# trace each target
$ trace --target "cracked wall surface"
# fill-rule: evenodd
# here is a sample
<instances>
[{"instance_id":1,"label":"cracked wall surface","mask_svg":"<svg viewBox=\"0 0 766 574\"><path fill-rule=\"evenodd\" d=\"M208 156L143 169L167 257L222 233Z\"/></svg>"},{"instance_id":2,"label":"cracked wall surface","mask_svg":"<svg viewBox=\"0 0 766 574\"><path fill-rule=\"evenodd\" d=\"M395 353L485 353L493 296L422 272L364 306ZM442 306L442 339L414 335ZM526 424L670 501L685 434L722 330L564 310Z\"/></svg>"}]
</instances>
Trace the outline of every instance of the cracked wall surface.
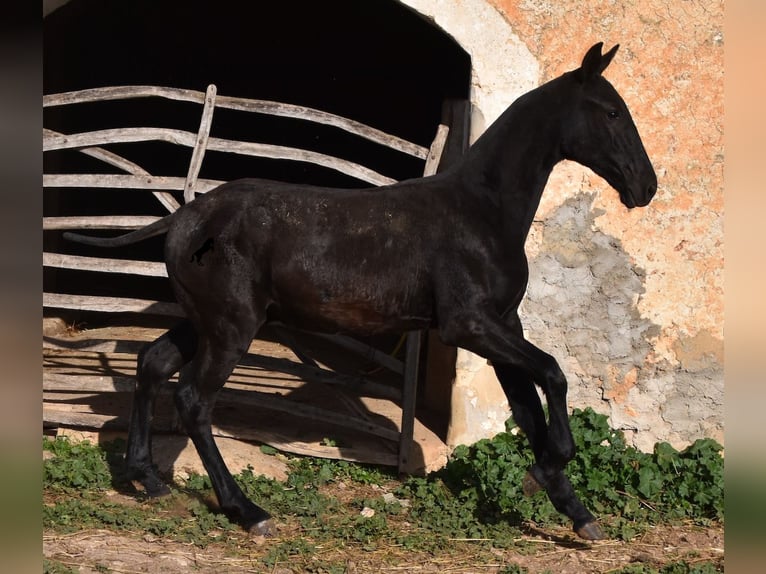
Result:
<instances>
[{"instance_id":1,"label":"cracked wall surface","mask_svg":"<svg viewBox=\"0 0 766 574\"><path fill-rule=\"evenodd\" d=\"M602 40L607 48L620 43L620 50L605 74L627 102L659 178L659 191L649 207L627 211L619 202L617 193L586 168L565 161L555 168L526 244L531 270L527 299L520 310L528 339L557 357L570 382L569 407L591 407L608 415L638 448L648 449L662 439L680 447L702 437L723 438L723 1L630 0L612 1L479 0L455 2L403 0L442 27L471 54L474 67L474 136L479 133L519 94L496 80L516 66L515 75L536 73L535 86L577 66L586 49ZM452 423L447 441L454 445L499 432L508 410L491 369L482 358L460 350L452 397ZM534 61L507 58L487 64L494 49L482 49L482 38L492 37L484 42L514 47L511 53L530 53ZM487 5L496 13L488 17Z\"/></svg>"}]
</instances>

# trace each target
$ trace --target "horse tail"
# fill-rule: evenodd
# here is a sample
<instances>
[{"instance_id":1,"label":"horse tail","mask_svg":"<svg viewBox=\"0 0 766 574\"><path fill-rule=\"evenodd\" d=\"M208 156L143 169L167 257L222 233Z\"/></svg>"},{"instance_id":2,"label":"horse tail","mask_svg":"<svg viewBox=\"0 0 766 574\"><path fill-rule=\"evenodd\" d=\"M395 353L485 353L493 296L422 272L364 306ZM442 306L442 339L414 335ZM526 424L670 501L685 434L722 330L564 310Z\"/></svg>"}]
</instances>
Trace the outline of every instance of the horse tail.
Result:
<instances>
[{"instance_id":1,"label":"horse tail","mask_svg":"<svg viewBox=\"0 0 766 574\"><path fill-rule=\"evenodd\" d=\"M67 240L83 244L109 248L116 247L120 247L136 243L152 237L167 233L175 213L174 213L144 227L116 237L97 237L70 232L64 232L63 237Z\"/></svg>"}]
</instances>

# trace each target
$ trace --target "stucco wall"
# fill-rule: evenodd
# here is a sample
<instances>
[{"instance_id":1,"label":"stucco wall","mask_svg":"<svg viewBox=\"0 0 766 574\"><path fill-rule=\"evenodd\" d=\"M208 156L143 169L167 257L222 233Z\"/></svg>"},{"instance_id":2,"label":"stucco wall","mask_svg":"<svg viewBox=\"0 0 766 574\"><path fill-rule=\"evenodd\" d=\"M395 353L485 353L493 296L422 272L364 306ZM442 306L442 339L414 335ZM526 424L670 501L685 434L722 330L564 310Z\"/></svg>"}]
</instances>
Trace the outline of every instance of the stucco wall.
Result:
<instances>
[{"instance_id":1,"label":"stucco wall","mask_svg":"<svg viewBox=\"0 0 766 574\"><path fill-rule=\"evenodd\" d=\"M584 52L596 41L622 45L606 74L629 105L659 178L659 192L648 208L626 211L609 185L586 169L565 161L554 170L527 244L531 273L527 300L521 309L527 336L558 359L570 382L569 406L591 407L606 414L639 448L650 449L658 439L682 446L699 437L723 438L723 3L719 1L642 0L614 2L589 1L467 0L462 1L402 0L450 33L473 56L474 133L478 133L523 90L532 74L535 86L577 66ZM453 420L448 441L454 445L501 431L508 407L485 360L461 351L453 391Z\"/></svg>"}]
</instances>

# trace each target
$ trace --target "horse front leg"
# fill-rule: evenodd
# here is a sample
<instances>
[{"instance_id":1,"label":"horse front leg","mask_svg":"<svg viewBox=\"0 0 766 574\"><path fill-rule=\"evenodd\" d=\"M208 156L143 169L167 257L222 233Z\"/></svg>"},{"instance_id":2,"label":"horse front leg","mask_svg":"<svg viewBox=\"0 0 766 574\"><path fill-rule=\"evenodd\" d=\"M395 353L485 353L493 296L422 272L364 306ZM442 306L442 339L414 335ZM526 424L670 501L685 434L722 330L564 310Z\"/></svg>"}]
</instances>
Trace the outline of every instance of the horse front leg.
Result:
<instances>
[{"instance_id":1,"label":"horse front leg","mask_svg":"<svg viewBox=\"0 0 766 574\"><path fill-rule=\"evenodd\" d=\"M524 489L528 494L543 487L555 508L572 520L575 532L584 539L593 540L604 538L604 534L595 519L578 498L563 471L567 463L574 457L575 447L570 427L566 400L567 386L566 378L555 359L523 338L512 325L508 325L491 312L475 314L466 312L454 315L439 331L445 343L461 347L488 358L494 365L517 421L529 438L536 460L525 479ZM548 403L549 419L546 425L539 397L535 391L532 381L542 389Z\"/></svg>"},{"instance_id":2,"label":"horse front leg","mask_svg":"<svg viewBox=\"0 0 766 574\"><path fill-rule=\"evenodd\" d=\"M493 365L497 376L508 399L514 419L529 441L535 457L535 464L529 468L522 485L524 494L530 497L541 489L545 490L556 509L572 519L574 529L580 537L590 540L602 539L604 535L594 517L579 500L563 470L562 463L552 463L549 446L548 427L542 406L533 381L526 372L519 368L505 364Z\"/></svg>"}]
</instances>

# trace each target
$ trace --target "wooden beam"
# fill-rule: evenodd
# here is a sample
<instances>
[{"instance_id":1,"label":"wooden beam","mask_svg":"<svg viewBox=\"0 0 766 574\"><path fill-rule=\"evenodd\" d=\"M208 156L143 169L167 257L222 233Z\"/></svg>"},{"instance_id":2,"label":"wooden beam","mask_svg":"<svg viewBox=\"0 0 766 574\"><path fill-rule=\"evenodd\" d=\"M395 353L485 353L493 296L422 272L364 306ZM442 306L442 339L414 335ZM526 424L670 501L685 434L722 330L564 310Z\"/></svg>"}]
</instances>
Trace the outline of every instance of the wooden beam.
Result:
<instances>
[{"instance_id":1,"label":"wooden beam","mask_svg":"<svg viewBox=\"0 0 766 574\"><path fill-rule=\"evenodd\" d=\"M214 84L209 84L205 97L203 111L197 136L188 170L184 188L184 202L188 203L194 199L197 179L207 147L215 104L217 89Z\"/></svg>"},{"instance_id":2,"label":"wooden beam","mask_svg":"<svg viewBox=\"0 0 766 574\"><path fill-rule=\"evenodd\" d=\"M70 187L102 189L119 188L145 190L183 191L187 179L181 177L117 174L43 174L43 187L72 188ZM194 190L198 193L204 193L224 183L222 180L198 179ZM94 148L86 148L82 151Z\"/></svg>"},{"instance_id":3,"label":"wooden beam","mask_svg":"<svg viewBox=\"0 0 766 574\"><path fill-rule=\"evenodd\" d=\"M294 118L335 127L398 151L423 159L427 157L428 149L413 143L352 120L326 112L307 107L271 101L219 96L216 99L216 105L221 108ZM47 95L43 96L43 107L50 107L88 102L149 97L160 97L172 100L194 102L202 104L205 100L205 94L201 91L155 86L113 86Z\"/></svg>"},{"instance_id":4,"label":"wooden beam","mask_svg":"<svg viewBox=\"0 0 766 574\"><path fill-rule=\"evenodd\" d=\"M167 271L164 263L133 260L112 259L43 252L43 266L76 270L109 273L120 273L144 276L167 277Z\"/></svg>"},{"instance_id":5,"label":"wooden beam","mask_svg":"<svg viewBox=\"0 0 766 574\"><path fill-rule=\"evenodd\" d=\"M43 217L43 230L91 229L118 229L129 230L141 228L157 221L162 218L155 216L66 216L62 217Z\"/></svg>"},{"instance_id":6,"label":"wooden beam","mask_svg":"<svg viewBox=\"0 0 766 574\"><path fill-rule=\"evenodd\" d=\"M79 150L84 154L121 169L131 174L146 177L151 177L150 173L138 165L108 150L103 149L99 147L93 147ZM180 205L170 193L159 191L154 191L153 194L164 207L170 212L175 211ZM43 129L43 135L64 135L47 129Z\"/></svg>"},{"instance_id":7,"label":"wooden beam","mask_svg":"<svg viewBox=\"0 0 766 574\"><path fill-rule=\"evenodd\" d=\"M316 152L284 146L251 142L246 142L216 138L208 138L207 150L233 153L250 156L298 161L319 165L351 176L377 186L395 183L396 179L390 178L357 163ZM197 136L190 132L176 129L145 127L136 128L115 128L75 134L44 137L43 151L75 149L118 143L133 143L151 141L159 141L194 148Z\"/></svg>"},{"instance_id":8,"label":"wooden beam","mask_svg":"<svg viewBox=\"0 0 766 574\"><path fill-rule=\"evenodd\" d=\"M138 299L93 296L50 293L43 293L43 307L112 312L131 312L170 316L185 317L178 303L172 303Z\"/></svg>"}]
</instances>

